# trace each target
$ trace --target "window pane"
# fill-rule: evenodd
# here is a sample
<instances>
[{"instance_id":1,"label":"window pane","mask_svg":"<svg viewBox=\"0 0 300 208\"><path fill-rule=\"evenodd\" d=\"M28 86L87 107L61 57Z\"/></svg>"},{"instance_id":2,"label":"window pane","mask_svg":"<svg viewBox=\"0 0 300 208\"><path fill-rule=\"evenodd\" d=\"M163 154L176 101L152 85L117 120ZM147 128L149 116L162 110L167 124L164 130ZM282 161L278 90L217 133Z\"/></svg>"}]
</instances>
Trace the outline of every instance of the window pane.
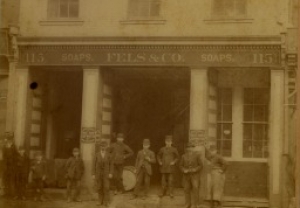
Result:
<instances>
[{"instance_id":1,"label":"window pane","mask_svg":"<svg viewBox=\"0 0 300 208\"><path fill-rule=\"evenodd\" d=\"M214 0L213 9L213 14L219 16L224 15L224 3L223 5L224 1L222 0Z\"/></svg>"},{"instance_id":2,"label":"window pane","mask_svg":"<svg viewBox=\"0 0 300 208\"><path fill-rule=\"evenodd\" d=\"M263 140L265 135L265 129L264 125L256 124L254 124L253 127L253 140Z\"/></svg>"},{"instance_id":3,"label":"window pane","mask_svg":"<svg viewBox=\"0 0 300 208\"><path fill-rule=\"evenodd\" d=\"M158 1L155 1L151 2L150 16L155 17L159 16L160 14L160 2Z\"/></svg>"},{"instance_id":4,"label":"window pane","mask_svg":"<svg viewBox=\"0 0 300 208\"><path fill-rule=\"evenodd\" d=\"M244 125L243 138L245 140L252 140L252 124L246 124Z\"/></svg>"},{"instance_id":5,"label":"window pane","mask_svg":"<svg viewBox=\"0 0 300 208\"><path fill-rule=\"evenodd\" d=\"M252 141L246 140L245 140L243 144L243 156L246 158L251 158L252 156Z\"/></svg>"},{"instance_id":6,"label":"window pane","mask_svg":"<svg viewBox=\"0 0 300 208\"><path fill-rule=\"evenodd\" d=\"M59 17L59 0L49 0L48 3L48 17L52 18Z\"/></svg>"},{"instance_id":7,"label":"window pane","mask_svg":"<svg viewBox=\"0 0 300 208\"><path fill-rule=\"evenodd\" d=\"M231 155L231 149L232 143L229 139L229 141L225 140L223 142L222 151L222 155L225 156L226 156L230 157Z\"/></svg>"},{"instance_id":8,"label":"window pane","mask_svg":"<svg viewBox=\"0 0 300 208\"><path fill-rule=\"evenodd\" d=\"M262 158L263 156L263 150L262 152L263 146L263 142L261 141L254 141L253 144L253 157L258 158Z\"/></svg>"},{"instance_id":9,"label":"window pane","mask_svg":"<svg viewBox=\"0 0 300 208\"><path fill-rule=\"evenodd\" d=\"M244 104L253 104L253 90L248 88L245 88L244 91Z\"/></svg>"},{"instance_id":10,"label":"window pane","mask_svg":"<svg viewBox=\"0 0 300 208\"><path fill-rule=\"evenodd\" d=\"M253 106L251 105L248 105L244 106L244 121L253 121Z\"/></svg>"},{"instance_id":11,"label":"window pane","mask_svg":"<svg viewBox=\"0 0 300 208\"><path fill-rule=\"evenodd\" d=\"M69 9L69 17L79 17L79 7L78 0L70 0Z\"/></svg>"},{"instance_id":12,"label":"window pane","mask_svg":"<svg viewBox=\"0 0 300 208\"><path fill-rule=\"evenodd\" d=\"M267 121L266 111L266 107L263 105L260 105L252 107L254 108L254 121Z\"/></svg>"},{"instance_id":13,"label":"window pane","mask_svg":"<svg viewBox=\"0 0 300 208\"><path fill-rule=\"evenodd\" d=\"M235 0L235 8L237 16L245 16L246 14L246 7L247 9L246 5L247 1L245 0Z\"/></svg>"},{"instance_id":14,"label":"window pane","mask_svg":"<svg viewBox=\"0 0 300 208\"><path fill-rule=\"evenodd\" d=\"M223 124L223 139L230 140L232 139L232 124Z\"/></svg>"},{"instance_id":15,"label":"window pane","mask_svg":"<svg viewBox=\"0 0 300 208\"><path fill-rule=\"evenodd\" d=\"M232 106L230 105L224 105L222 111L223 109L223 116L222 121L232 121Z\"/></svg>"},{"instance_id":16,"label":"window pane","mask_svg":"<svg viewBox=\"0 0 300 208\"><path fill-rule=\"evenodd\" d=\"M60 0L60 17L67 17L69 16L68 11L68 0Z\"/></svg>"},{"instance_id":17,"label":"window pane","mask_svg":"<svg viewBox=\"0 0 300 208\"><path fill-rule=\"evenodd\" d=\"M233 17L235 12L234 9L234 0L224 0L224 7L225 15L228 17Z\"/></svg>"}]
</instances>

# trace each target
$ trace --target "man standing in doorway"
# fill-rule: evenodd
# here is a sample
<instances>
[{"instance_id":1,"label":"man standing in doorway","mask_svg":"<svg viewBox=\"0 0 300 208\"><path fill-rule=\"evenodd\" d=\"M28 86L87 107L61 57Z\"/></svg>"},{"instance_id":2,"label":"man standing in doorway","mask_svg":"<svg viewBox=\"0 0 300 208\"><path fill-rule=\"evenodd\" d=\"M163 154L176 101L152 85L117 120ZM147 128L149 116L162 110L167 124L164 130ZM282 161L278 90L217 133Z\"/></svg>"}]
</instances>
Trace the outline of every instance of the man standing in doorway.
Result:
<instances>
[{"instance_id":1,"label":"man standing in doorway","mask_svg":"<svg viewBox=\"0 0 300 208\"><path fill-rule=\"evenodd\" d=\"M183 173L183 184L185 195L185 208L195 208L197 207L199 202L198 198L199 182L200 178L199 177L199 173L202 169L203 165L202 166L202 161L200 155L193 151L194 145L190 143L189 143L186 148L186 152L185 153L182 157L180 163L180 168Z\"/></svg>"},{"instance_id":2,"label":"man standing in doorway","mask_svg":"<svg viewBox=\"0 0 300 208\"><path fill-rule=\"evenodd\" d=\"M124 136L122 133L118 133L116 138L117 140L115 143L111 145L110 149L110 153L111 153L114 166L114 178L116 189L114 194L123 193L124 190L123 185L123 177L122 179L123 171L124 161L128 158L133 155L133 151L132 150L128 145L124 144Z\"/></svg>"},{"instance_id":3,"label":"man standing in doorway","mask_svg":"<svg viewBox=\"0 0 300 208\"><path fill-rule=\"evenodd\" d=\"M172 146L172 136L168 134L165 138L165 147L162 147L159 152L157 156L157 159L160 166L160 171L162 174L162 179L161 183L162 187L162 191L159 197L163 197L166 193L166 192L168 188L169 195L172 199L174 197L173 192L173 176L175 169L175 164L177 163L179 156L178 152L176 148Z\"/></svg>"}]
</instances>

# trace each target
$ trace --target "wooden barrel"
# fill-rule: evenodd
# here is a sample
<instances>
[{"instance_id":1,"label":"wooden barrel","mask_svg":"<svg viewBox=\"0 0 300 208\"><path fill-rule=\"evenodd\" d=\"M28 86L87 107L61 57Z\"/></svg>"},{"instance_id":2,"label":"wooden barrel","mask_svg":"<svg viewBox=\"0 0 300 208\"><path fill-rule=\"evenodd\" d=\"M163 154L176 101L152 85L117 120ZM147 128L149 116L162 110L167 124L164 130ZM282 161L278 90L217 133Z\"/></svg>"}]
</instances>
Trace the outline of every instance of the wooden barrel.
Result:
<instances>
[{"instance_id":1,"label":"wooden barrel","mask_svg":"<svg viewBox=\"0 0 300 208\"><path fill-rule=\"evenodd\" d=\"M124 190L127 191L131 190L135 187L136 183L136 177L135 170L136 170L134 166L125 166L123 170L123 182Z\"/></svg>"}]
</instances>

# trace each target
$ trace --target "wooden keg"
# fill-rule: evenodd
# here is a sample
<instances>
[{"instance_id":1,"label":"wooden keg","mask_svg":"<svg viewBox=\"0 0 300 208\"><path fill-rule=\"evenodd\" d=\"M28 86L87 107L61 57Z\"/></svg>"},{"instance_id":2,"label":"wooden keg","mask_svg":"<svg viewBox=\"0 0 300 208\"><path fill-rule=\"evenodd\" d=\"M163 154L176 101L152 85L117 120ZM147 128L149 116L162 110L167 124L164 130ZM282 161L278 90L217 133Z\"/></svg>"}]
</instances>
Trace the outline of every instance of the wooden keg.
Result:
<instances>
[{"instance_id":1,"label":"wooden keg","mask_svg":"<svg viewBox=\"0 0 300 208\"><path fill-rule=\"evenodd\" d=\"M136 176L135 172L136 168L133 166L125 166L123 170L123 182L124 190L127 191L131 190L135 187L136 183Z\"/></svg>"}]
</instances>

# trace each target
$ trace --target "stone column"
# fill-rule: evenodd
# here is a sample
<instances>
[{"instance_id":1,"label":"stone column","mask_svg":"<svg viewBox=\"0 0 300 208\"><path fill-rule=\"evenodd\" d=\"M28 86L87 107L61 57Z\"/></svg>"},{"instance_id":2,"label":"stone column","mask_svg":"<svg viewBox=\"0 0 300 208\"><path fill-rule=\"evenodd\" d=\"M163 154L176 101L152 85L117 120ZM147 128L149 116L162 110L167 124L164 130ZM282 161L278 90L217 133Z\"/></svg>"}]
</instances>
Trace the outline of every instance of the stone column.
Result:
<instances>
[{"instance_id":1,"label":"stone column","mask_svg":"<svg viewBox=\"0 0 300 208\"><path fill-rule=\"evenodd\" d=\"M88 192L89 196L91 196L93 184L94 182L92 178L92 170L93 166L92 162L95 154L95 141L97 124L98 102L98 97L100 69L97 67L92 67L88 68L83 68L83 84L82 105L82 109L81 132L81 151L82 157L84 162L85 170L82 183L84 185L84 189Z\"/></svg>"},{"instance_id":2,"label":"stone column","mask_svg":"<svg viewBox=\"0 0 300 208\"><path fill-rule=\"evenodd\" d=\"M16 65L16 61L15 63L14 61L9 63L9 68L8 85L7 102L6 121L6 132L14 132L14 122L15 114L14 116L15 104L15 97L16 79L16 71L15 67Z\"/></svg>"},{"instance_id":3,"label":"stone column","mask_svg":"<svg viewBox=\"0 0 300 208\"><path fill-rule=\"evenodd\" d=\"M15 106L10 106L11 108L15 107L14 120L9 122L14 122L14 138L16 146L21 146L25 145L26 131L26 121L28 105L27 106L28 89L28 85L29 69L25 67L23 68L17 68L15 73L16 73L15 81L16 87L14 94L16 103L15 102ZM13 124L8 124L11 125Z\"/></svg>"},{"instance_id":4,"label":"stone column","mask_svg":"<svg viewBox=\"0 0 300 208\"><path fill-rule=\"evenodd\" d=\"M191 77L190 100L190 139L197 143L196 151L198 151L202 156L204 162L205 162L204 157L205 149L203 144L197 142L206 139L207 135L208 123L208 108L207 110L208 102L208 78L207 69L191 69ZM201 179L199 195L201 203L206 195L207 172L205 168L204 168L201 174Z\"/></svg>"},{"instance_id":5,"label":"stone column","mask_svg":"<svg viewBox=\"0 0 300 208\"><path fill-rule=\"evenodd\" d=\"M269 137L270 141L269 142L269 163L270 169L269 176L270 180L269 193L270 207L275 208L281 208L281 197L282 181L281 177L282 161L282 152L284 137L283 139L284 127L284 73L283 69L272 69L271 72L271 81L270 112L270 120Z\"/></svg>"}]
</instances>

